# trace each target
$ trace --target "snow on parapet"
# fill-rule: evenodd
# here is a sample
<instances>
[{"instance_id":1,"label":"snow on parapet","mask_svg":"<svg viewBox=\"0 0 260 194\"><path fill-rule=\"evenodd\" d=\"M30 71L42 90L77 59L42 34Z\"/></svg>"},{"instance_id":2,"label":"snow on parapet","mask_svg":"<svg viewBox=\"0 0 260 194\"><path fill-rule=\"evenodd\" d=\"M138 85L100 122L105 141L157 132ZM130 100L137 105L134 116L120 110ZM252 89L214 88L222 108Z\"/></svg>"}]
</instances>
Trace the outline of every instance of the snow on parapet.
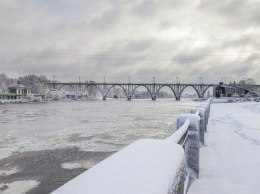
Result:
<instances>
[{"instance_id":1,"label":"snow on parapet","mask_svg":"<svg viewBox=\"0 0 260 194\"><path fill-rule=\"evenodd\" d=\"M178 122L180 123L177 123L177 128L179 128L184 124L187 119L190 120L191 123L189 124L193 127L194 127L198 128L199 126L199 125L198 121L200 120L200 116L199 116L195 114L181 114L178 118Z\"/></svg>"},{"instance_id":2,"label":"snow on parapet","mask_svg":"<svg viewBox=\"0 0 260 194\"><path fill-rule=\"evenodd\" d=\"M179 180L182 175L185 165L185 157L183 148L177 144L162 140L154 140L142 139L144 140L139 140L131 144L98 164L53 192L53 194L72 194L76 193L79 194L83 193L96 194L143 194L164 194L173 193L177 188Z\"/></svg>"},{"instance_id":3,"label":"snow on parapet","mask_svg":"<svg viewBox=\"0 0 260 194\"><path fill-rule=\"evenodd\" d=\"M191 120L186 119L188 120L185 120L184 124L175 132L170 136L165 140L167 140L174 143L178 143L186 132L187 132L187 130L191 122L189 121Z\"/></svg>"}]
</instances>

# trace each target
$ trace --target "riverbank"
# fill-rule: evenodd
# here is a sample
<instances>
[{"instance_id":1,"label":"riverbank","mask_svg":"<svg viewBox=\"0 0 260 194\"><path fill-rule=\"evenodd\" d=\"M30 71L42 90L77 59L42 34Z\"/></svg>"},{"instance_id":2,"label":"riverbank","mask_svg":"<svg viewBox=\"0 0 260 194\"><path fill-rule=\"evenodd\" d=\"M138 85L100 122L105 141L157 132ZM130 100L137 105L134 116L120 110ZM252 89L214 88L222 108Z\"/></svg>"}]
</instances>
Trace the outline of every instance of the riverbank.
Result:
<instances>
[{"instance_id":1,"label":"riverbank","mask_svg":"<svg viewBox=\"0 0 260 194\"><path fill-rule=\"evenodd\" d=\"M25 98L21 98L23 99L4 99L0 100L0 104L8 104L17 103L21 103L36 102L41 102L43 101L42 98L27 98L29 99ZM44 101L46 101L45 99Z\"/></svg>"},{"instance_id":2,"label":"riverbank","mask_svg":"<svg viewBox=\"0 0 260 194\"><path fill-rule=\"evenodd\" d=\"M212 104L207 133L205 135L205 146L200 148L200 178L193 183L189 189L189 194L199 194L203 193L214 194L251 194L258 193L260 189L260 127L260 104L256 102L244 102L239 103L234 103Z\"/></svg>"}]
</instances>

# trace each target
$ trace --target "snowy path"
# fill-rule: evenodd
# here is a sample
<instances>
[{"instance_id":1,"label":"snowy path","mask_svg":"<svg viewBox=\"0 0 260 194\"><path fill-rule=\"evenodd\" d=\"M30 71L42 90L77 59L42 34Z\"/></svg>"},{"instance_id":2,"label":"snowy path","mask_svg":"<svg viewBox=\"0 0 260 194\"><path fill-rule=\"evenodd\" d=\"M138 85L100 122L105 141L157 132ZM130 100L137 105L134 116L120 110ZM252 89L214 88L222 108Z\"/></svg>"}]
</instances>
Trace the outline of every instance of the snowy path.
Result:
<instances>
[{"instance_id":1,"label":"snowy path","mask_svg":"<svg viewBox=\"0 0 260 194\"><path fill-rule=\"evenodd\" d=\"M212 104L208 128L205 138L205 147L200 148L200 179L194 182L189 189L188 194L255 194L260 193L260 103L254 102L248 102L246 103L234 103Z\"/></svg>"}]
</instances>

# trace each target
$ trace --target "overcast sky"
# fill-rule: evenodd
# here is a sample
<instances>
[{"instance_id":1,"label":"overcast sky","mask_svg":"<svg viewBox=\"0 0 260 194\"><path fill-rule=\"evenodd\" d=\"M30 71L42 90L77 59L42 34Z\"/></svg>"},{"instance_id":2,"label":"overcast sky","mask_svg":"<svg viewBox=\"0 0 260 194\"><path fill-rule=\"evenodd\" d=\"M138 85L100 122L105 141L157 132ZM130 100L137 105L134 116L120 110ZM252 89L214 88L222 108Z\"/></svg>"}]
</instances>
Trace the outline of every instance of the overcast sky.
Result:
<instances>
[{"instance_id":1,"label":"overcast sky","mask_svg":"<svg viewBox=\"0 0 260 194\"><path fill-rule=\"evenodd\" d=\"M131 0L9 0L0 0L0 72L6 73L10 77L18 77L20 69L21 76L30 74L45 75L51 80L54 74L57 79L63 81L77 81L81 75L81 81L90 79L100 81L106 76L106 81L128 81L128 76L131 76L131 82L151 81L154 75L157 82L176 82L176 77L180 77L180 82L199 82L199 77L204 77L204 82L213 83L220 81L222 77L226 77L226 82L250 77L260 83L260 0Z\"/></svg>"}]
</instances>

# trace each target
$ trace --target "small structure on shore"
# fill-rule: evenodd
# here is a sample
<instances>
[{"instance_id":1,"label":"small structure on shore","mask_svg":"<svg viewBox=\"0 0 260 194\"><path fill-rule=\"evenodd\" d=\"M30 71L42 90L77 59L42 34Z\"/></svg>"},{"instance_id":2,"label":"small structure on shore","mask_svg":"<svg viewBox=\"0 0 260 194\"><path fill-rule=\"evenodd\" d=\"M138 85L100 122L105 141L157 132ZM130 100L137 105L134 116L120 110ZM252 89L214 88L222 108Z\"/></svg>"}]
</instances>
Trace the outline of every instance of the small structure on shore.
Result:
<instances>
[{"instance_id":1,"label":"small structure on shore","mask_svg":"<svg viewBox=\"0 0 260 194\"><path fill-rule=\"evenodd\" d=\"M0 100L10 100L26 101L37 101L37 99L45 99L45 95L37 94L32 94L32 90L31 87L28 87L22 84L20 80L18 80L16 85L9 87L8 88L8 92L6 93L0 93Z\"/></svg>"},{"instance_id":2,"label":"small structure on shore","mask_svg":"<svg viewBox=\"0 0 260 194\"><path fill-rule=\"evenodd\" d=\"M17 100L22 99L27 96L31 95L31 88L29 87L27 87L20 83L22 82L18 80L16 85L14 86L9 87L8 89L8 93L1 93L0 96L0 100Z\"/></svg>"}]
</instances>

